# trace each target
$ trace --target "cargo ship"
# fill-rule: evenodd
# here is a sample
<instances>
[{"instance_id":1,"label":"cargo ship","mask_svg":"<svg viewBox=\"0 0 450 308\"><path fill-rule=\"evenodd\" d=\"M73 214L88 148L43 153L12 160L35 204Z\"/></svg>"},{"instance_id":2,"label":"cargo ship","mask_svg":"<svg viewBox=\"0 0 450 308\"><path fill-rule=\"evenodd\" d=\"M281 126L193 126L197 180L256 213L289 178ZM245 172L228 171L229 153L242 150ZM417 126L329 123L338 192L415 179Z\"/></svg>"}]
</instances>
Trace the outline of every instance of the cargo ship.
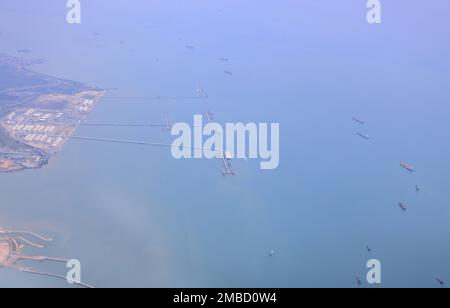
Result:
<instances>
[{"instance_id":1,"label":"cargo ship","mask_svg":"<svg viewBox=\"0 0 450 308\"><path fill-rule=\"evenodd\" d=\"M407 170L411 172L414 172L415 171L414 167L413 167L410 165L406 163L402 162L401 161L400 166Z\"/></svg>"},{"instance_id":2,"label":"cargo ship","mask_svg":"<svg viewBox=\"0 0 450 308\"><path fill-rule=\"evenodd\" d=\"M369 135L360 133L357 133L357 135L367 140L370 140L371 139Z\"/></svg>"}]
</instances>

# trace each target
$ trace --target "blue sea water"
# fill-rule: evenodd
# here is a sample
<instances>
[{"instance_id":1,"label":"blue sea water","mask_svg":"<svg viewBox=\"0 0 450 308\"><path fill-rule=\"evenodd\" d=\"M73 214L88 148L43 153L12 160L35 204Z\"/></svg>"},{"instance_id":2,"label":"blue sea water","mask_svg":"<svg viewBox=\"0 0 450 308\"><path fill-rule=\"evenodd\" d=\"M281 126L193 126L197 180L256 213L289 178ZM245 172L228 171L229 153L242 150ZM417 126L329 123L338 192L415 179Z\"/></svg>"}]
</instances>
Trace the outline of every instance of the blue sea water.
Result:
<instances>
[{"instance_id":1,"label":"blue sea water","mask_svg":"<svg viewBox=\"0 0 450 308\"><path fill-rule=\"evenodd\" d=\"M450 223L450 178L449 113L450 49L448 12L450 5L444 0L418 4L404 0L383 2L383 24L370 26L366 21L366 1L240 1L236 0L198 1L83 1L81 25L70 25L65 22L65 2L22 0L0 4L0 52L11 54L24 47L33 51L27 56L48 59L34 70L112 90L89 117L90 122L160 122L167 112L174 121L192 122L193 116L211 108L220 122L280 122L280 167L274 171L261 171L257 161L233 161L236 178L221 178L219 161L174 160L167 149L71 140L46 168L0 176L0 226L11 229L27 229L42 232L56 238L45 250L30 253L77 258L83 263L83 281L95 286L208 287L355 287L355 276L365 277L367 259L374 258L381 260L383 287L436 287L435 277L450 281ZM76 135L170 143L173 137L154 128L103 128L81 127ZM0 286L66 286L65 282L0 269ZM199 85L209 94L208 100L115 100L118 96L192 96ZM65 267L38 263L37 267L65 273ZM417 167L412 175L398 165L403 160ZM407 201L409 210L403 214L396 204ZM363 127L351 120L354 115L368 122ZM371 135L370 142L357 136L357 131ZM419 194L414 189L415 184L423 188ZM366 244L373 249L368 255Z\"/></svg>"}]
</instances>

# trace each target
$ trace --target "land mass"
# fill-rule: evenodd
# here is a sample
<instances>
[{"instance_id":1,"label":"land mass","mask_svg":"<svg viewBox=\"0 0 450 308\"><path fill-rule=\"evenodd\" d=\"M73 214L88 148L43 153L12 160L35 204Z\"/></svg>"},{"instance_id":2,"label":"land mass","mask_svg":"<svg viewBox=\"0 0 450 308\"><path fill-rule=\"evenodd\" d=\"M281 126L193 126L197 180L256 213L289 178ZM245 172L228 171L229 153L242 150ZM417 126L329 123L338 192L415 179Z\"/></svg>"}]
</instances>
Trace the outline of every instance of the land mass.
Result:
<instances>
[{"instance_id":1,"label":"land mass","mask_svg":"<svg viewBox=\"0 0 450 308\"><path fill-rule=\"evenodd\" d=\"M35 72L29 69L29 65L42 63L44 59L32 60L27 60L0 54L0 172L8 172L39 168L47 164L51 157L60 151L65 143L69 139L81 122L89 113L105 94L104 90L88 86L80 83Z\"/></svg>"}]
</instances>

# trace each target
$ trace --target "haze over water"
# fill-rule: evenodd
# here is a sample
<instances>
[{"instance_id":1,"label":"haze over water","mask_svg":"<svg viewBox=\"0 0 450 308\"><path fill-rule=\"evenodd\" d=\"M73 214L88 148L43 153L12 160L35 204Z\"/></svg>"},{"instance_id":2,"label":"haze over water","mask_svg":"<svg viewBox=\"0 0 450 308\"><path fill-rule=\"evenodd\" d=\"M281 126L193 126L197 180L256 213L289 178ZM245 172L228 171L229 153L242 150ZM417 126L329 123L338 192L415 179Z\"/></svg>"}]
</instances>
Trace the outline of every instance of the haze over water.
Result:
<instances>
[{"instance_id":1,"label":"haze over water","mask_svg":"<svg viewBox=\"0 0 450 308\"><path fill-rule=\"evenodd\" d=\"M172 120L192 123L194 115L212 109L218 122L280 122L280 167L273 171L259 171L259 161L232 161L236 177L223 179L219 160L174 160L167 149L72 140L47 166L39 170L0 175L0 226L10 229L27 229L56 238L45 250L31 253L81 259L84 282L95 286L204 287L354 287L356 275L365 276L367 259L378 258L382 263L383 287L434 287L436 276L450 283L450 223L450 207L449 85L450 78L449 1L413 4L405 0L383 2L383 24L367 25L365 1L225 1L83 1L81 25L70 25L65 22L66 9L64 1L22 0L0 4L0 52L16 56L18 48L33 50L26 57L47 58L46 64L32 67L35 71L111 89L87 121L128 123L161 122L167 112ZM157 128L107 128L81 127L75 135L169 143L174 138ZM65 282L1 269L0 286L66 286ZM207 100L119 100L110 98L121 96L193 96L198 85L210 96ZM417 171L412 175L399 167L401 160L414 165ZM66 274L64 266L32 265ZM406 214L397 207L399 201L410 205ZM353 115L366 120L365 127L352 121ZM370 142L357 136L357 132L371 135ZM370 255L364 250L367 244L373 249ZM415 184L423 188L419 194L414 189Z\"/></svg>"}]
</instances>

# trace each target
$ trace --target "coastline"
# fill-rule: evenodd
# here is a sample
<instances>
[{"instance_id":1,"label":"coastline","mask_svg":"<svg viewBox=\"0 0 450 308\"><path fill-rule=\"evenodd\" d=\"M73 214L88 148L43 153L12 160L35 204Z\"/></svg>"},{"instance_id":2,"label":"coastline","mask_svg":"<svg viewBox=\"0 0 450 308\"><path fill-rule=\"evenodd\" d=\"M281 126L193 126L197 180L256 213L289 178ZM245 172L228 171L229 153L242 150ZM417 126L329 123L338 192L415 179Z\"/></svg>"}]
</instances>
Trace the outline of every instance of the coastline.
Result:
<instances>
[{"instance_id":1,"label":"coastline","mask_svg":"<svg viewBox=\"0 0 450 308\"><path fill-rule=\"evenodd\" d=\"M59 78L35 72L26 68L32 61L21 59L0 54L0 77L5 81L1 90L0 105L1 112L0 125L0 173L17 172L30 169L39 169L48 164L50 159L60 151L80 125L106 94L106 90L90 86L77 82ZM13 88L22 79L29 83Z\"/></svg>"}]
</instances>

